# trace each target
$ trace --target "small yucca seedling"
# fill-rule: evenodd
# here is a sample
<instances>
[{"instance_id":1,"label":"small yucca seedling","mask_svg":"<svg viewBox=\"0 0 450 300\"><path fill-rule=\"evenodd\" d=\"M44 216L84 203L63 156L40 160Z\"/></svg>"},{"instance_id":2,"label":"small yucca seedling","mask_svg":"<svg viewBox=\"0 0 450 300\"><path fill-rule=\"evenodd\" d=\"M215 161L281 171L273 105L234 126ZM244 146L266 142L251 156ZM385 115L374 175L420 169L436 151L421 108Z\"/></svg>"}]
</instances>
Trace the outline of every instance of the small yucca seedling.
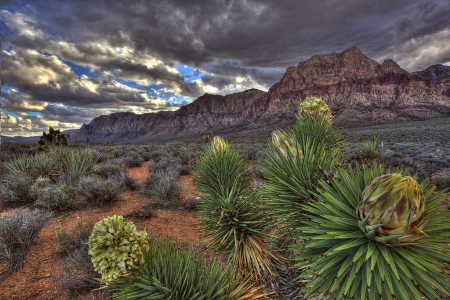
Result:
<instances>
[{"instance_id":1,"label":"small yucca seedling","mask_svg":"<svg viewBox=\"0 0 450 300\"><path fill-rule=\"evenodd\" d=\"M327 299L405 299L441 299L436 289L450 296L449 284L450 276L445 271L449 271L450 255L450 221L449 205L438 204L448 195L443 191L433 194L435 187L427 188L429 183L428 179L420 184L416 182L418 175L412 177L406 176L409 170L396 169L391 175L383 175L384 166L375 164L372 169L366 166L339 170L339 180L334 179L330 184L321 180L316 201L302 205L309 218L297 230L302 233L303 242L293 247L300 255L296 258L304 261L297 266L301 268L308 268L301 276L309 281L307 286L311 288L306 296L319 292Z\"/></svg>"},{"instance_id":2,"label":"small yucca seedling","mask_svg":"<svg viewBox=\"0 0 450 300\"><path fill-rule=\"evenodd\" d=\"M373 159L377 157L377 153L376 146L377 145L376 141L373 141L369 142L364 142L363 145L360 146L357 151L357 155L359 155L361 159Z\"/></svg>"}]
</instances>

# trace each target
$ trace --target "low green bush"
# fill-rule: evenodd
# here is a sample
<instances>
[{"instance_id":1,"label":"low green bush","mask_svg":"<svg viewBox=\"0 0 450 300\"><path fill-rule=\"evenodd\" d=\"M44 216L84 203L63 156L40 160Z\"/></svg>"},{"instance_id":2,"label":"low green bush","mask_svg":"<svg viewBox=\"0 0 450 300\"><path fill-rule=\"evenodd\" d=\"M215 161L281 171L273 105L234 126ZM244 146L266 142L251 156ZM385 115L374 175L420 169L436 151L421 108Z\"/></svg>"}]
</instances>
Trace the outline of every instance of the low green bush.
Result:
<instances>
[{"instance_id":1,"label":"low green bush","mask_svg":"<svg viewBox=\"0 0 450 300\"><path fill-rule=\"evenodd\" d=\"M41 208L49 209L54 210L65 210L69 208L73 202L74 198L75 187L66 185L65 184L61 186L55 185L50 185L46 187L39 191L37 199L34 206Z\"/></svg>"}]
</instances>

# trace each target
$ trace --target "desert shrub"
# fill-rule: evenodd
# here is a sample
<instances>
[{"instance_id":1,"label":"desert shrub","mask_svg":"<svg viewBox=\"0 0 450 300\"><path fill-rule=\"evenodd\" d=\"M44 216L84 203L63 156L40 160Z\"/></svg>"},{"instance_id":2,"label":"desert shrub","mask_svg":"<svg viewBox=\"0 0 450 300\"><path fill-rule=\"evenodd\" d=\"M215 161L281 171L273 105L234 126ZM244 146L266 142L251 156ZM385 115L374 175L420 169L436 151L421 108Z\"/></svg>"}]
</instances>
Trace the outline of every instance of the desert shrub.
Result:
<instances>
[{"instance_id":1,"label":"desert shrub","mask_svg":"<svg viewBox=\"0 0 450 300\"><path fill-rule=\"evenodd\" d=\"M136 152L132 152L121 158L120 162L127 167L137 167L142 165L142 159L140 155Z\"/></svg>"},{"instance_id":2,"label":"desert shrub","mask_svg":"<svg viewBox=\"0 0 450 300\"><path fill-rule=\"evenodd\" d=\"M82 245L89 241L89 237L93 229L94 225L92 221L88 222L84 222L80 219L72 228L67 231L63 228L57 231L55 237L58 245L64 246L65 249L71 251L75 249L79 249L84 246Z\"/></svg>"},{"instance_id":3,"label":"desert shrub","mask_svg":"<svg viewBox=\"0 0 450 300\"><path fill-rule=\"evenodd\" d=\"M26 255L31 245L47 221L53 216L53 212L47 212L36 209L37 210L30 210L26 209L8 215L0 216L0 281L4 280L8 276L16 271L19 271L22 267L25 255Z\"/></svg>"},{"instance_id":4,"label":"desert shrub","mask_svg":"<svg viewBox=\"0 0 450 300\"><path fill-rule=\"evenodd\" d=\"M120 148L115 148L111 153L113 154L115 158L119 158L122 157L126 154L125 150L124 150Z\"/></svg>"},{"instance_id":5,"label":"desert shrub","mask_svg":"<svg viewBox=\"0 0 450 300\"><path fill-rule=\"evenodd\" d=\"M181 168L181 160L178 158L176 158L168 156L165 156L160 158L158 162L154 162L152 161L151 163L147 164L147 168L150 173L155 171L158 170L165 170L170 167L170 168L174 168L180 170Z\"/></svg>"},{"instance_id":6,"label":"desert shrub","mask_svg":"<svg viewBox=\"0 0 450 300\"><path fill-rule=\"evenodd\" d=\"M120 176L125 171L122 165L117 161L108 161L102 164L94 170L93 169L93 173L100 176L104 178L108 178L116 176Z\"/></svg>"},{"instance_id":7,"label":"desert shrub","mask_svg":"<svg viewBox=\"0 0 450 300\"><path fill-rule=\"evenodd\" d=\"M147 161L151 160L152 156L153 155L149 152L143 152L141 155L141 156L144 161Z\"/></svg>"},{"instance_id":8,"label":"desert shrub","mask_svg":"<svg viewBox=\"0 0 450 300\"><path fill-rule=\"evenodd\" d=\"M376 142L365 142L358 148L357 153L361 159L373 159L377 157Z\"/></svg>"},{"instance_id":9,"label":"desert shrub","mask_svg":"<svg viewBox=\"0 0 450 300\"><path fill-rule=\"evenodd\" d=\"M52 181L48 178L44 177L41 177L37 178L33 185L31 187L32 192L36 193L52 184Z\"/></svg>"},{"instance_id":10,"label":"desert shrub","mask_svg":"<svg viewBox=\"0 0 450 300\"><path fill-rule=\"evenodd\" d=\"M141 184L134 178L130 176L126 173L125 172L118 175L111 177L113 179L122 184L123 184L124 188L131 190L138 190L141 188Z\"/></svg>"},{"instance_id":11,"label":"desert shrub","mask_svg":"<svg viewBox=\"0 0 450 300\"><path fill-rule=\"evenodd\" d=\"M189 160L189 157L187 151L183 150L179 150L175 152L174 151L175 157L177 157L182 165L184 165L188 164Z\"/></svg>"},{"instance_id":12,"label":"desert shrub","mask_svg":"<svg viewBox=\"0 0 450 300\"><path fill-rule=\"evenodd\" d=\"M9 205L19 205L24 204L31 203L35 201L35 196L31 188L34 183L34 179L26 175L19 173L10 173L4 176L4 181L0 183L0 199L6 200Z\"/></svg>"},{"instance_id":13,"label":"desert shrub","mask_svg":"<svg viewBox=\"0 0 450 300\"><path fill-rule=\"evenodd\" d=\"M97 163L101 163L107 161L109 159L108 155L104 152L98 151L97 149L96 153L97 159Z\"/></svg>"},{"instance_id":14,"label":"desert shrub","mask_svg":"<svg viewBox=\"0 0 450 300\"><path fill-rule=\"evenodd\" d=\"M450 175L446 174L437 174L431 177L431 183L439 186L440 189L450 187Z\"/></svg>"},{"instance_id":15,"label":"desert shrub","mask_svg":"<svg viewBox=\"0 0 450 300\"><path fill-rule=\"evenodd\" d=\"M170 154L164 149L157 149L159 150L152 151L152 159L156 161L159 161L160 157L168 156Z\"/></svg>"},{"instance_id":16,"label":"desert shrub","mask_svg":"<svg viewBox=\"0 0 450 300\"><path fill-rule=\"evenodd\" d=\"M50 185L44 188L38 192L38 196L34 206L41 208L57 210L64 210L70 207L71 203L73 202L74 198L75 187L66 185L65 184L61 186L55 185Z\"/></svg>"},{"instance_id":17,"label":"desert shrub","mask_svg":"<svg viewBox=\"0 0 450 300\"><path fill-rule=\"evenodd\" d=\"M100 205L109 204L117 200L119 194L122 189L122 184L111 178L106 179L102 179L93 177L83 177L80 181L77 187L76 191L81 195L85 197L88 204L95 205Z\"/></svg>"},{"instance_id":18,"label":"desert shrub","mask_svg":"<svg viewBox=\"0 0 450 300\"><path fill-rule=\"evenodd\" d=\"M148 197L152 197L156 199L158 204L164 207L166 207L172 204L177 200L178 192L178 188L177 179L179 175L178 171L173 168L168 168L162 172L161 170L152 172L146 177L146 189L143 190L144 195Z\"/></svg>"},{"instance_id":19,"label":"desert shrub","mask_svg":"<svg viewBox=\"0 0 450 300\"><path fill-rule=\"evenodd\" d=\"M100 287L99 275L94 270L90 255L88 253L89 246L83 242L79 248L70 249L66 249L67 253L57 268L57 276L53 279L61 291L69 289L72 295L76 297L80 295L83 291L98 288ZM103 290L99 292L96 299L106 299L106 295L111 296L111 293Z\"/></svg>"}]
</instances>

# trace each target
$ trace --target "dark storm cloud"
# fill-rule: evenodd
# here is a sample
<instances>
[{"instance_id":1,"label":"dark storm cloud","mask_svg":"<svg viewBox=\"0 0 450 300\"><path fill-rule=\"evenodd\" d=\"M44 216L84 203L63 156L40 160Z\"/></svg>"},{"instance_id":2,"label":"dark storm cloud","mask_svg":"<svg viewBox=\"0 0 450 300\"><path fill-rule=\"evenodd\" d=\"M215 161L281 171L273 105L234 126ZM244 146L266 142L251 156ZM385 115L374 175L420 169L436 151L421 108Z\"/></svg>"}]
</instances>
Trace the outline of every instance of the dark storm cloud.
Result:
<instances>
[{"instance_id":1,"label":"dark storm cloud","mask_svg":"<svg viewBox=\"0 0 450 300\"><path fill-rule=\"evenodd\" d=\"M115 1L102 0L44 1L37 2L2 1L0 7L9 9L1 11L2 31L2 83L18 89L15 93L5 93L3 104L14 112L42 111L50 117L57 118L57 113L49 111L50 103L61 103L67 112L86 109L107 112L118 110L129 110L131 106L157 110L171 109L182 105L151 98L142 91L119 84L117 78L146 86L155 84L167 86L164 91L194 99L206 92L226 94L254 87L266 90L282 77L286 68L316 55L342 51L351 46L356 46L369 57L381 62L392 57L404 70L413 71L423 69L433 64L450 62L450 0L423 1L419 0L378 1L342 0L318 1L313 0L265 1L205 1L201 0ZM195 68L194 76L204 75L200 80L187 82L188 75L182 75L174 69L177 64ZM63 60L89 68L100 78L75 74ZM85 121L92 114L86 114L78 119Z\"/></svg>"}]
</instances>

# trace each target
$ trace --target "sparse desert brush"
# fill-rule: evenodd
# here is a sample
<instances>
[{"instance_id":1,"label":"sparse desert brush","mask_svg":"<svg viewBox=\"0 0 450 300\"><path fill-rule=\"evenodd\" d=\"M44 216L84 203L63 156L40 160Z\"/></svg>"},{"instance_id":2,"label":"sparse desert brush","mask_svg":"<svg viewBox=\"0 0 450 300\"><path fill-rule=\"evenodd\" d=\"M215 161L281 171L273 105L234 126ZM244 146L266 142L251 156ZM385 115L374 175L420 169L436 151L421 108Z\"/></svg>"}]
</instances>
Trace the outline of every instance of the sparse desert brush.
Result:
<instances>
[{"instance_id":1,"label":"sparse desert brush","mask_svg":"<svg viewBox=\"0 0 450 300\"><path fill-rule=\"evenodd\" d=\"M0 198L5 200L7 204L12 206L28 204L35 202L36 196L31 187L34 184L35 180L29 176L25 174L19 173L9 173L4 175L0 184Z\"/></svg>"},{"instance_id":2,"label":"sparse desert brush","mask_svg":"<svg viewBox=\"0 0 450 300\"><path fill-rule=\"evenodd\" d=\"M69 208L73 202L74 198L75 187L64 184L60 186L56 185L49 185L44 188L40 189L37 194L37 199L34 205L35 207L42 208L49 210L65 210Z\"/></svg>"},{"instance_id":3,"label":"sparse desert brush","mask_svg":"<svg viewBox=\"0 0 450 300\"><path fill-rule=\"evenodd\" d=\"M85 222L81 219L79 219L76 224L71 227L73 228L68 229L62 228L61 230L57 230L55 237L58 245L62 246L66 249L70 251L71 250L78 249L82 247L84 243L88 242L91 233L94 226L94 223L91 221Z\"/></svg>"},{"instance_id":4,"label":"sparse desert brush","mask_svg":"<svg viewBox=\"0 0 450 300\"><path fill-rule=\"evenodd\" d=\"M18 272L22 268L24 259L29 250L30 247L37 236L48 220L53 217L53 213L40 210L33 210L25 209L8 215L0 216L0 282L6 279L11 274L17 271Z\"/></svg>"},{"instance_id":5,"label":"sparse desert brush","mask_svg":"<svg viewBox=\"0 0 450 300\"><path fill-rule=\"evenodd\" d=\"M114 202L119 199L119 194L123 188L122 184L118 182L112 178L104 179L92 177L85 177L81 179L76 189L77 193L85 197L85 203L89 205L105 205L110 204Z\"/></svg>"},{"instance_id":6,"label":"sparse desert brush","mask_svg":"<svg viewBox=\"0 0 450 300\"><path fill-rule=\"evenodd\" d=\"M93 173L104 178L110 178L116 176L121 176L125 171L124 167L122 166L120 162L116 161L107 161L98 166L94 171L93 169Z\"/></svg>"},{"instance_id":7,"label":"sparse desert brush","mask_svg":"<svg viewBox=\"0 0 450 300\"><path fill-rule=\"evenodd\" d=\"M121 158L120 161L121 164L126 166L127 167L137 167L142 165L143 160L139 153L133 151L131 152L130 152Z\"/></svg>"}]
</instances>

